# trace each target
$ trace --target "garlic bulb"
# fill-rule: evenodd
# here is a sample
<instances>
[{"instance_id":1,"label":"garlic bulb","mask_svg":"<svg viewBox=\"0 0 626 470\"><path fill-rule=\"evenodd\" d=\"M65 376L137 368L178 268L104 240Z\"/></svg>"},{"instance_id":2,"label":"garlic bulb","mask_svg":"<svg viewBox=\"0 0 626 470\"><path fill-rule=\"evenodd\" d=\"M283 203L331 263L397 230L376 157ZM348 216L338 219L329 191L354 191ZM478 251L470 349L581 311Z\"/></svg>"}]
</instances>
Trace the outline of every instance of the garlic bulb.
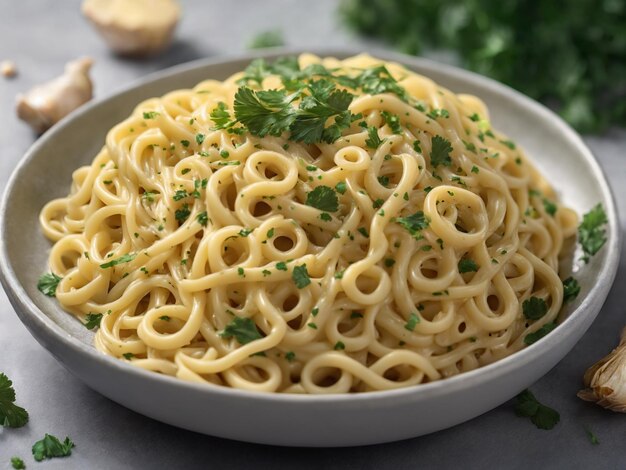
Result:
<instances>
[{"instance_id":1,"label":"garlic bulb","mask_svg":"<svg viewBox=\"0 0 626 470\"><path fill-rule=\"evenodd\" d=\"M85 0L82 6L83 13L91 22L112 50L122 55L148 55L160 52L169 46L180 15L180 8L176 1L172 0Z\"/></svg>"},{"instance_id":2,"label":"garlic bulb","mask_svg":"<svg viewBox=\"0 0 626 470\"><path fill-rule=\"evenodd\" d=\"M611 353L589 368L584 375L584 383L587 388L578 392L578 397L587 401L595 401L598 405L617 412L626 412L626 328L623 329L621 336L620 344Z\"/></svg>"},{"instance_id":3,"label":"garlic bulb","mask_svg":"<svg viewBox=\"0 0 626 470\"><path fill-rule=\"evenodd\" d=\"M70 62L66 65L64 74L44 84L35 87L23 95L17 95L17 116L32 126L35 131L39 133L43 132L71 112L92 98L92 83L88 73L93 63L92 58L83 58Z\"/></svg>"}]
</instances>

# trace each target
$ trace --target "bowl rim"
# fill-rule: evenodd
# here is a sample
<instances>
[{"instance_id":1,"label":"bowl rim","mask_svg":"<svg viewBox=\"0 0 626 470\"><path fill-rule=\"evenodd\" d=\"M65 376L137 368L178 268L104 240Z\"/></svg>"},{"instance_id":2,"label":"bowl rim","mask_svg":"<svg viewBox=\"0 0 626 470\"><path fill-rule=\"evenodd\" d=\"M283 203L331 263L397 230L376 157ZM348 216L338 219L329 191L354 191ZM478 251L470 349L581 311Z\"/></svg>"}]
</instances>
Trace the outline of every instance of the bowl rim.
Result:
<instances>
[{"instance_id":1,"label":"bowl rim","mask_svg":"<svg viewBox=\"0 0 626 470\"><path fill-rule=\"evenodd\" d=\"M72 122L118 96L159 80L198 69L260 58L270 59L282 56L309 53L322 57L348 57L365 52L381 60L397 62L409 68L417 67L445 74L455 79L474 83L520 107L528 109L553 124L562 135L576 146L591 169L593 177L599 182L607 217L606 263L601 266L598 278L608 282L596 282L579 305L549 336L555 341L555 335L573 334L593 309L592 304L599 298L605 301L616 274L620 259L621 241L621 230L614 196L602 168L580 136L556 114L541 104L504 84L476 73L427 59L376 48L342 47L322 47L318 48L274 48L242 53L221 55L194 60L147 74L105 96L95 99L71 113L34 142L13 170L5 188L0 205L0 281L9 297L21 307L14 310L23 322L60 342L74 353L85 355L102 366L123 374L128 374L160 384L185 388L198 393L223 395L227 398L253 399L263 402L292 402L304 405L359 403L403 399L426 399L431 396L451 393L493 380L514 369L538 359L550 350L552 342L543 339L493 363L442 380L395 389L354 394L287 394L252 391L214 385L194 383L139 368L101 353L68 333L38 308L21 285L9 260L6 238L9 197L21 174L49 139L61 133Z\"/></svg>"}]
</instances>

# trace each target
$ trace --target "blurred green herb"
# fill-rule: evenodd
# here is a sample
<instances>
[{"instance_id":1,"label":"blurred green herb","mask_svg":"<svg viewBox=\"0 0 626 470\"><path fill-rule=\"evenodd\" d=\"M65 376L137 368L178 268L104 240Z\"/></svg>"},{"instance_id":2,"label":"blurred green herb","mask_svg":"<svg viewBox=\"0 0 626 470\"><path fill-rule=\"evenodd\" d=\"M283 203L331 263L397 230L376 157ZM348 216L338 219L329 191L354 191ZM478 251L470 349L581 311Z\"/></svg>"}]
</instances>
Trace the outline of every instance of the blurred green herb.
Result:
<instances>
[{"instance_id":1,"label":"blurred green herb","mask_svg":"<svg viewBox=\"0 0 626 470\"><path fill-rule=\"evenodd\" d=\"M257 33L248 44L248 49L254 49L276 47L282 46L285 44L281 30L269 30Z\"/></svg>"},{"instance_id":2,"label":"blurred green herb","mask_svg":"<svg viewBox=\"0 0 626 470\"><path fill-rule=\"evenodd\" d=\"M418 54L429 48L444 48L456 51L467 68L495 78L552 107L580 132L599 131L610 125L626 125L626 40L626 2L619 0L580 0L566 7L554 1L509 0L505 1L489 0L343 0L340 11L344 21L352 29L365 36L378 37L407 53Z\"/></svg>"}]
</instances>

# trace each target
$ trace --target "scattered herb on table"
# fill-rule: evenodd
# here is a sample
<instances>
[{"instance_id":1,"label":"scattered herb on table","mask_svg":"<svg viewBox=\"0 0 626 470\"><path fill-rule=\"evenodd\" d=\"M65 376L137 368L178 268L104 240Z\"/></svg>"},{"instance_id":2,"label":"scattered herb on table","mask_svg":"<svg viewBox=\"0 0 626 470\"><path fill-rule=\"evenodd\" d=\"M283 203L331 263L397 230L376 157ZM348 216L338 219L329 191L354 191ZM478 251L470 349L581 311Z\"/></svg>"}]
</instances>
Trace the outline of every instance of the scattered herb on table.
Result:
<instances>
[{"instance_id":1,"label":"scattered herb on table","mask_svg":"<svg viewBox=\"0 0 626 470\"><path fill-rule=\"evenodd\" d=\"M50 459L58 457L66 457L71 455L72 449L76 445L67 436L64 441L60 441L57 437L46 433L43 439L35 443L32 447L32 453L35 460L39 462L45 459Z\"/></svg>"},{"instance_id":2,"label":"scattered herb on table","mask_svg":"<svg viewBox=\"0 0 626 470\"><path fill-rule=\"evenodd\" d=\"M538 429L551 430L560 420L560 414L555 410L547 406L540 403L535 397L533 393L528 390L525 390L516 396L515 411L517 416L529 418Z\"/></svg>"},{"instance_id":3,"label":"scattered herb on table","mask_svg":"<svg viewBox=\"0 0 626 470\"><path fill-rule=\"evenodd\" d=\"M15 404L16 396L12 382L4 373L0 373L0 424L4 427L9 427L16 428L24 426L28 422L29 416L27 411L23 408Z\"/></svg>"}]
</instances>

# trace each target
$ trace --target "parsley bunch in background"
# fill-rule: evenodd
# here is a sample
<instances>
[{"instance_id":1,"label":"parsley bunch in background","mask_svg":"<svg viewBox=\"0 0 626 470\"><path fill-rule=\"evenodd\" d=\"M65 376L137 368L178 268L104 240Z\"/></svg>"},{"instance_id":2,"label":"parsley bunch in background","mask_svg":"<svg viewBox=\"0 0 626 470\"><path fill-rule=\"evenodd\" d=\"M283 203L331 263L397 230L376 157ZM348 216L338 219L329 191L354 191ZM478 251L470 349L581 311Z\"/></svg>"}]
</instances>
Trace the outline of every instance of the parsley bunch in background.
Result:
<instances>
[{"instance_id":1,"label":"parsley bunch in background","mask_svg":"<svg viewBox=\"0 0 626 470\"><path fill-rule=\"evenodd\" d=\"M582 132L599 131L610 125L626 126L626 0L579 0L567 3L543 0L345 0L341 5L342 17L351 28L364 35L382 38L406 53L419 54L426 48L451 49L457 52L463 64L470 69L505 83L553 108L574 127Z\"/></svg>"}]
</instances>

